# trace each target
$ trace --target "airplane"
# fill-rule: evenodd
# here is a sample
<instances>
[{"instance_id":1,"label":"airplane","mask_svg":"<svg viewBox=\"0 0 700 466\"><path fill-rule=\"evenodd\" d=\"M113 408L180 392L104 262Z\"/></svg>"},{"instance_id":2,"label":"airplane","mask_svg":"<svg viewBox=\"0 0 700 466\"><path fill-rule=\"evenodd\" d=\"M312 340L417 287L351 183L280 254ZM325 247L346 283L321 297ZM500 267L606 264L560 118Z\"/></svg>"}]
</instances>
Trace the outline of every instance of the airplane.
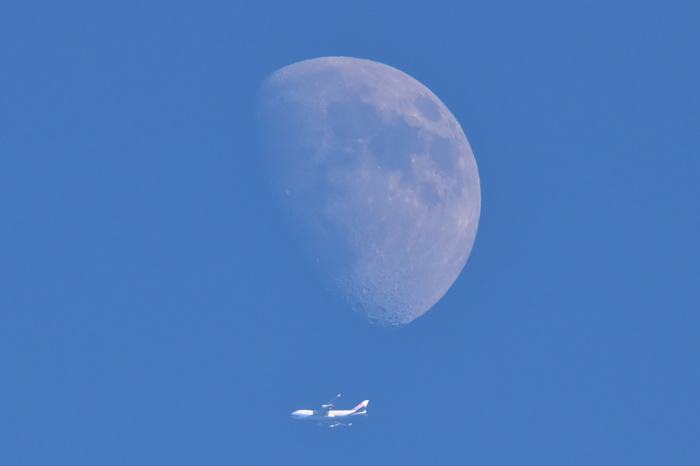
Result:
<instances>
[{"instance_id":1,"label":"airplane","mask_svg":"<svg viewBox=\"0 0 700 466\"><path fill-rule=\"evenodd\" d=\"M323 425L323 423L330 423L328 427L349 426L353 423L343 423L338 420L348 418L355 416L362 415L367 416L366 410L369 400L364 401L351 410L333 410L335 401L342 395L339 394L327 403L321 406L320 410L298 410L293 412L290 416L294 419L319 421L317 425Z\"/></svg>"}]
</instances>

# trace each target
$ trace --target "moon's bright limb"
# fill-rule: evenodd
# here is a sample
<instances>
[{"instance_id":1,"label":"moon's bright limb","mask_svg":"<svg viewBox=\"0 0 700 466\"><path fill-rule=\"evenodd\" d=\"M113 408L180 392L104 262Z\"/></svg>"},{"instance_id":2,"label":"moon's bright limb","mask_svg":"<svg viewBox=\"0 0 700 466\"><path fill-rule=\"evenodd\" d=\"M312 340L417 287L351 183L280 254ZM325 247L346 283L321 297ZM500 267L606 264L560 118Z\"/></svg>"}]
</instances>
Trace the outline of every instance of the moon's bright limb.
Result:
<instances>
[{"instance_id":1,"label":"moon's bright limb","mask_svg":"<svg viewBox=\"0 0 700 466\"><path fill-rule=\"evenodd\" d=\"M354 309L366 314L370 320L385 325L399 325L408 323L424 313L444 295L464 266L474 243L480 211L480 183L476 163L467 139L455 118L441 101L421 83L395 68L367 60L342 57L328 57L299 62L276 71L262 85L259 112L276 187L303 232L323 270Z\"/></svg>"}]
</instances>

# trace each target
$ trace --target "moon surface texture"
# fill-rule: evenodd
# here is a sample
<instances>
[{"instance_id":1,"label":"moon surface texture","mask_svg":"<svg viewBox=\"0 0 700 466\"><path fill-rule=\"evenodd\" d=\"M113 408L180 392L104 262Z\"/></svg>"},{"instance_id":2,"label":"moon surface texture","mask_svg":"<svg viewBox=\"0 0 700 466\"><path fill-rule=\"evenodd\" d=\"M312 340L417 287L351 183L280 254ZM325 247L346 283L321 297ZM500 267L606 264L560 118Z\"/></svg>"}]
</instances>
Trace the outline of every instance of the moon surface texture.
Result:
<instances>
[{"instance_id":1,"label":"moon surface texture","mask_svg":"<svg viewBox=\"0 0 700 466\"><path fill-rule=\"evenodd\" d=\"M327 57L298 62L274 72L262 84L258 112L275 187L301 237L307 241L311 254L335 289L355 310L365 314L370 321L386 326L396 326L408 323L425 313L446 293L464 267L475 240L480 212L480 183L477 166L469 144L459 124L444 104L421 83L393 67L367 60L343 57Z\"/></svg>"}]
</instances>

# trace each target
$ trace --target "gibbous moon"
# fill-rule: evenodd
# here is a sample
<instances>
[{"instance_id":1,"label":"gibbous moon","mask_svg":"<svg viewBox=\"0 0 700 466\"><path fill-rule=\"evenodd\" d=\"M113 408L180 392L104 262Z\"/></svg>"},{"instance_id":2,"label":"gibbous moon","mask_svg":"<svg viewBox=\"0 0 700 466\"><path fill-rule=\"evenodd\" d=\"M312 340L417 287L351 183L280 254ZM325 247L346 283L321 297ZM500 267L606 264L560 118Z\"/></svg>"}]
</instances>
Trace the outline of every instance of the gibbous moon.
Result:
<instances>
[{"instance_id":1,"label":"gibbous moon","mask_svg":"<svg viewBox=\"0 0 700 466\"><path fill-rule=\"evenodd\" d=\"M309 251L335 289L353 309L365 314L371 321L386 326L407 324L429 310L449 289L466 263L475 239L480 212L480 183L477 166L469 144L459 124L444 104L426 87L406 74L392 67L372 61L345 57L327 57L298 62L274 72L262 84L258 113L274 185L301 237L308 241Z\"/></svg>"}]
</instances>

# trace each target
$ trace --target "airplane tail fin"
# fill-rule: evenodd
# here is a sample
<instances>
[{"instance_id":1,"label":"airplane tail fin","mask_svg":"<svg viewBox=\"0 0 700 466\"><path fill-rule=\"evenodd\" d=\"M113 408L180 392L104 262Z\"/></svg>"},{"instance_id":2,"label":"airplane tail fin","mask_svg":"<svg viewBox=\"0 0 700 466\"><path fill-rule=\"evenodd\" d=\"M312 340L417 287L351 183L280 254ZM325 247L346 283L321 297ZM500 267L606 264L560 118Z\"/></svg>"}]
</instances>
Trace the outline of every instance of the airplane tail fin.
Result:
<instances>
[{"instance_id":1,"label":"airplane tail fin","mask_svg":"<svg viewBox=\"0 0 700 466\"><path fill-rule=\"evenodd\" d=\"M369 402L369 400L365 400L353 409L353 413L357 413L362 414L366 413L366 409Z\"/></svg>"}]
</instances>

